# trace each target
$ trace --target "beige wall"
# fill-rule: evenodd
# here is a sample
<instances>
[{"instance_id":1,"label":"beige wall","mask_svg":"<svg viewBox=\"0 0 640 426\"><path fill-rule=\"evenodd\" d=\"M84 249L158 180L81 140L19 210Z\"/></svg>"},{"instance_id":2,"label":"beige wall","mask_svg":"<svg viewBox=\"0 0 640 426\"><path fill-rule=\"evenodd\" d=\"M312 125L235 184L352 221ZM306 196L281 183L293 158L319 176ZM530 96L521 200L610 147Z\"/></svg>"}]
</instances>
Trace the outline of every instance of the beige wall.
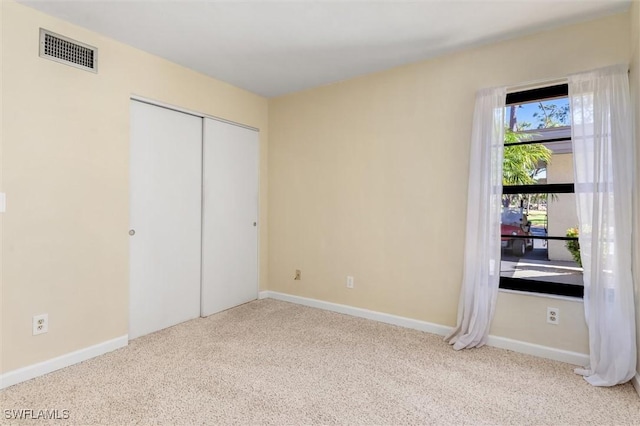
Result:
<instances>
[{"instance_id":1,"label":"beige wall","mask_svg":"<svg viewBox=\"0 0 640 426\"><path fill-rule=\"evenodd\" d=\"M475 91L481 88L563 77L571 73L629 61L629 15L623 14L458 53L270 100L269 201L270 233L269 289L276 291L360 307L446 325L454 325L462 276L470 134ZM492 334L584 353L589 349L581 302L500 293ZM559 326L545 323L546 306L560 308L561 318ZM345 288L346 275L355 276L355 289ZM293 281L294 269L302 269L302 281Z\"/></svg>"},{"instance_id":2,"label":"beige wall","mask_svg":"<svg viewBox=\"0 0 640 426\"><path fill-rule=\"evenodd\" d=\"M631 50L630 82L632 99L635 109L635 122L636 152L636 164L640 167L640 1L633 1L630 13L631 27ZM640 371L640 174L637 174L635 209L634 248L634 269L636 312L636 324L638 352L638 361L637 370Z\"/></svg>"},{"instance_id":3,"label":"beige wall","mask_svg":"<svg viewBox=\"0 0 640 426\"><path fill-rule=\"evenodd\" d=\"M266 99L197 73L10 1L2 1L3 107L2 185L8 196L8 211L4 216L2 288L2 340L4 344L1 371L6 372L127 334L128 326L128 173L129 97L134 94L260 128L261 170L260 276L262 288L267 288L267 167L268 103ZM99 74L93 74L38 57L38 33L40 26L99 48ZM49 334L31 336L32 315L49 313Z\"/></svg>"}]
</instances>

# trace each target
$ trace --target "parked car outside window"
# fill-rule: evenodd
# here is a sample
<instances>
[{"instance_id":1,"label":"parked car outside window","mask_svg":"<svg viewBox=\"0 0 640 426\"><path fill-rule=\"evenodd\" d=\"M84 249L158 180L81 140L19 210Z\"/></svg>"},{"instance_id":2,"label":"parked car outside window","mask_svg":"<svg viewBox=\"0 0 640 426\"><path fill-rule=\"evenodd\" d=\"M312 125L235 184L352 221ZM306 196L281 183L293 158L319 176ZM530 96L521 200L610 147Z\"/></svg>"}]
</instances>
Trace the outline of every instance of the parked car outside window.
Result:
<instances>
[{"instance_id":1,"label":"parked car outside window","mask_svg":"<svg viewBox=\"0 0 640 426\"><path fill-rule=\"evenodd\" d=\"M510 251L514 257L523 257L526 252L533 249L533 239L525 238L511 238L506 235L522 237L531 236L531 223L521 209L503 209L501 220L501 232L502 236L501 240L502 248Z\"/></svg>"}]
</instances>

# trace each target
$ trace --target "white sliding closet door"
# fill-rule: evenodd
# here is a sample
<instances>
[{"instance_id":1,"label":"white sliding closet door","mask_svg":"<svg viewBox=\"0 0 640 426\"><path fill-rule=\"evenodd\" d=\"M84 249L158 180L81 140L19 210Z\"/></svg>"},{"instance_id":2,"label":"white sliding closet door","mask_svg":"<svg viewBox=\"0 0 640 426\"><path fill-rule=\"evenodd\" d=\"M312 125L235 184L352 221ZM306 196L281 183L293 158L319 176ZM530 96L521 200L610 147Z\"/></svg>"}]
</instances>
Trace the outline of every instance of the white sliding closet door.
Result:
<instances>
[{"instance_id":1,"label":"white sliding closet door","mask_svg":"<svg viewBox=\"0 0 640 426\"><path fill-rule=\"evenodd\" d=\"M130 234L136 233L130 237L130 304L129 337L131 339L198 317L200 313L200 298L201 238L202 118L136 101L131 101L130 174Z\"/></svg>"},{"instance_id":2,"label":"white sliding closet door","mask_svg":"<svg viewBox=\"0 0 640 426\"><path fill-rule=\"evenodd\" d=\"M257 231L258 209L258 132L235 125L204 118L203 168L202 312L203 317L256 299L258 294L258 235Z\"/></svg>"}]
</instances>

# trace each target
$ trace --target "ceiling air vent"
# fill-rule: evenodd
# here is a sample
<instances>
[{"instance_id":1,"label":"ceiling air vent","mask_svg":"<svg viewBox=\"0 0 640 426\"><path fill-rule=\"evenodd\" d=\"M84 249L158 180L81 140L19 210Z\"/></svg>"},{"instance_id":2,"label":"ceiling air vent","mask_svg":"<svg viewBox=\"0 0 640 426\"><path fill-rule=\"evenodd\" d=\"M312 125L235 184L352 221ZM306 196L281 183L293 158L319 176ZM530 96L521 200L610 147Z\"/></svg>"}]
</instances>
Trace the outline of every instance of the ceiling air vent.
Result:
<instances>
[{"instance_id":1,"label":"ceiling air vent","mask_svg":"<svg viewBox=\"0 0 640 426\"><path fill-rule=\"evenodd\" d=\"M58 62L97 73L97 48L85 44L41 28L40 31L40 57L46 58Z\"/></svg>"}]
</instances>

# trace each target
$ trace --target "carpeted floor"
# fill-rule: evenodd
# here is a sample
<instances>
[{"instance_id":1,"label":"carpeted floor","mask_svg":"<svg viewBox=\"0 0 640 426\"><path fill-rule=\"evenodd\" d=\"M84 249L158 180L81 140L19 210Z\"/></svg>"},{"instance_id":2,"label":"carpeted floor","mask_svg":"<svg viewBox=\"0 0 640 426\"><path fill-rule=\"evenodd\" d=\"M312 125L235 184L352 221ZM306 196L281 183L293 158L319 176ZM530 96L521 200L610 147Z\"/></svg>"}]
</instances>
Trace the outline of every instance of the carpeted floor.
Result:
<instances>
[{"instance_id":1,"label":"carpeted floor","mask_svg":"<svg viewBox=\"0 0 640 426\"><path fill-rule=\"evenodd\" d=\"M131 341L129 347L0 391L0 422L7 422L3 410L16 408L69 410L69 421L55 420L51 424L218 424L223 423L293 425L302 424L567 424L571 425L640 424L640 399L630 384L608 388L594 388L572 372L573 366L489 347L455 352L438 336L338 314L271 300L261 300L203 319L198 319ZM23 424L42 425L48 422L29 420Z\"/></svg>"}]
</instances>

